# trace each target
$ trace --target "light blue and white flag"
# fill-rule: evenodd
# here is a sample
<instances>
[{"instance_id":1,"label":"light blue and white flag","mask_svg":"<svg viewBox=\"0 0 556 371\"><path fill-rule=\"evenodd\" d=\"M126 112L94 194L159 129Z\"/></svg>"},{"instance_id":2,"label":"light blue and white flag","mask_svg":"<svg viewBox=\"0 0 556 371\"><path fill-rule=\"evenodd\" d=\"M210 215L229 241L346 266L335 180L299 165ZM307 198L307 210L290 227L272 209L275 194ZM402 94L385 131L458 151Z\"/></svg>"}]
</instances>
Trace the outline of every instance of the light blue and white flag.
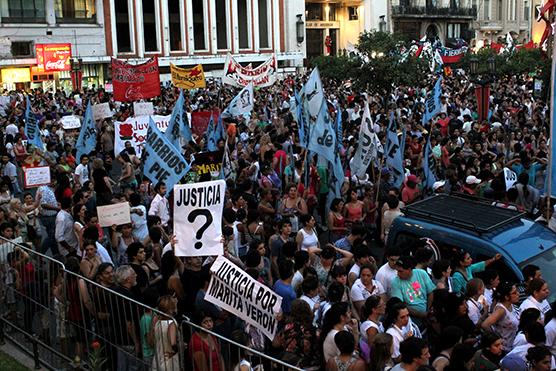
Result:
<instances>
[{"instance_id":1,"label":"light blue and white flag","mask_svg":"<svg viewBox=\"0 0 556 371\"><path fill-rule=\"evenodd\" d=\"M358 145L356 152L350 164L351 171L353 175L357 175L359 178L363 177L372 161L376 159L378 155L378 152L382 152L382 146L376 134L373 130L373 124L367 102L364 105L364 113L361 122Z\"/></svg>"},{"instance_id":2,"label":"light blue and white flag","mask_svg":"<svg viewBox=\"0 0 556 371\"><path fill-rule=\"evenodd\" d=\"M550 149L549 155L548 172L549 178L547 184L547 193L552 197L556 197L556 170L554 167L554 162L556 159L556 140L554 139L556 134L556 86L556 49L553 45L552 65L551 82L552 88L551 92L550 133L550 141L549 145ZM554 36L554 42L556 42L556 36Z\"/></svg>"},{"instance_id":3,"label":"light blue and white flag","mask_svg":"<svg viewBox=\"0 0 556 371\"><path fill-rule=\"evenodd\" d=\"M241 116L247 119L249 118L253 109L254 105L254 98L253 87L252 83L250 83L240 91L233 99L228 106L222 113L221 115L225 117L237 117Z\"/></svg>"},{"instance_id":4,"label":"light blue and white flag","mask_svg":"<svg viewBox=\"0 0 556 371\"><path fill-rule=\"evenodd\" d=\"M326 104L322 104L314 126L310 130L310 138L308 144L308 150L315 152L328 160L328 161L333 163L335 161L337 144L336 139L336 133L334 129L332 120L328 112L327 106Z\"/></svg>"},{"instance_id":5,"label":"light blue and white flag","mask_svg":"<svg viewBox=\"0 0 556 371\"><path fill-rule=\"evenodd\" d=\"M92 112L91 102L89 102L87 106L80 133L76 143L76 147L77 151L76 155L76 159L80 162L81 155L88 155L95 149L96 145L96 127Z\"/></svg>"},{"instance_id":6,"label":"light blue and white flag","mask_svg":"<svg viewBox=\"0 0 556 371\"><path fill-rule=\"evenodd\" d=\"M173 145L181 151L182 146L181 139L182 138L187 142L192 141L192 135L191 130L189 126L187 113L184 107L185 99L183 94L183 90L180 89L180 94L178 99L176 102L171 115L167 130L165 131L165 135Z\"/></svg>"},{"instance_id":7,"label":"light blue and white flag","mask_svg":"<svg viewBox=\"0 0 556 371\"><path fill-rule=\"evenodd\" d=\"M309 121L315 121L317 116L320 112L322 105L325 104L324 93L320 76L318 69L315 67L312 72L309 78L304 87L303 92L301 98L304 109L309 117Z\"/></svg>"},{"instance_id":8,"label":"light blue and white flag","mask_svg":"<svg viewBox=\"0 0 556 371\"><path fill-rule=\"evenodd\" d=\"M219 140L222 139L226 140L227 139L227 135L225 130L224 127L223 122L222 115L219 115L219 116L215 131L215 141L217 144Z\"/></svg>"},{"instance_id":9,"label":"light blue and white flag","mask_svg":"<svg viewBox=\"0 0 556 371\"><path fill-rule=\"evenodd\" d=\"M39 124L35 114L33 112L31 107L31 103L28 94L26 97L25 123L24 132L25 130L25 135L29 144L31 144L37 147L42 150L44 147L43 142L41 136Z\"/></svg>"},{"instance_id":10,"label":"light blue and white flag","mask_svg":"<svg viewBox=\"0 0 556 371\"><path fill-rule=\"evenodd\" d=\"M441 111L441 103L440 98L442 94L441 87L442 76L440 76L435 84L432 94L428 98L425 103L425 111L423 115L423 119L422 121L423 125L427 125L430 120Z\"/></svg>"},{"instance_id":11,"label":"light blue and white flag","mask_svg":"<svg viewBox=\"0 0 556 371\"><path fill-rule=\"evenodd\" d=\"M150 118L148 131L143 153L143 162L144 166L143 171L144 175L154 184L160 182L164 182L167 187L167 195L171 192L175 184L177 184L190 169L190 165L183 157L180 152L170 141L165 135L158 130L154 121Z\"/></svg>"},{"instance_id":12,"label":"light blue and white flag","mask_svg":"<svg viewBox=\"0 0 556 371\"><path fill-rule=\"evenodd\" d=\"M214 124L213 117L211 114L209 121L206 134L206 146L208 151L216 151L217 149L217 144Z\"/></svg>"},{"instance_id":13,"label":"light blue and white flag","mask_svg":"<svg viewBox=\"0 0 556 371\"><path fill-rule=\"evenodd\" d=\"M393 185L399 189L403 183L404 179L403 154L397 132L397 126L394 117L394 111L390 112L386 143L385 159L386 165L391 171L393 176Z\"/></svg>"},{"instance_id":14,"label":"light blue and white flag","mask_svg":"<svg viewBox=\"0 0 556 371\"><path fill-rule=\"evenodd\" d=\"M436 175L437 161L433 153L430 142L430 138L431 134L429 134L426 145L425 150L423 162L424 180L423 184L425 189L432 189L433 185L437 180Z\"/></svg>"}]
</instances>

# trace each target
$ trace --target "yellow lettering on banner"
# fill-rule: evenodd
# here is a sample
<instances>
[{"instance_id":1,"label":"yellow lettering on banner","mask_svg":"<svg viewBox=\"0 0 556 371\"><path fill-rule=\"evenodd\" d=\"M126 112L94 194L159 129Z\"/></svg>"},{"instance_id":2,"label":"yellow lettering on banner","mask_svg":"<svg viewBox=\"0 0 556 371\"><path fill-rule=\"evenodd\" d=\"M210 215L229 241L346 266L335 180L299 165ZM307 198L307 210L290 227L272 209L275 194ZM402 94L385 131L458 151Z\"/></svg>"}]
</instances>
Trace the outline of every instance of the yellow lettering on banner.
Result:
<instances>
[{"instance_id":1,"label":"yellow lettering on banner","mask_svg":"<svg viewBox=\"0 0 556 371\"><path fill-rule=\"evenodd\" d=\"M191 68L182 68L178 67L171 63L170 65L172 82L174 86L184 89L205 88L206 86L205 78L203 68L201 64L199 64Z\"/></svg>"}]
</instances>

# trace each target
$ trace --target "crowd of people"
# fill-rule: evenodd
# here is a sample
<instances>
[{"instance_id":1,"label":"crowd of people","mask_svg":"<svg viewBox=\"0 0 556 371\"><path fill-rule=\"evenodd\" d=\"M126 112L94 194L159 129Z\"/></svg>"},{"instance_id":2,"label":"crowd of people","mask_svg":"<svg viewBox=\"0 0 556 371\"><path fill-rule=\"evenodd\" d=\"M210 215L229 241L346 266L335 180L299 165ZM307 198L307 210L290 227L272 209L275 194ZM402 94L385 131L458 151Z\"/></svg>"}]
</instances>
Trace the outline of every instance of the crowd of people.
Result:
<instances>
[{"instance_id":1,"label":"crowd of people","mask_svg":"<svg viewBox=\"0 0 556 371\"><path fill-rule=\"evenodd\" d=\"M465 73L457 70L442 81L441 113L428 123L422 124L425 99L434 83L434 76L416 86L397 86L389 92L363 92L353 84L323 83L332 116L340 113L343 131L340 154L345 174L341 196L327 205L331 175L327 166L300 147L296 115L291 112L294 91L299 91L306 76L288 76L279 85L255 90L255 108L250 118L225 118L226 138L216 144L221 151L227 144L234 173L226 180L226 204L222 215L224 256L282 297L278 331L272 342L258 329L204 299L211 278L210 267L214 257L175 257L172 224L173 215L164 182L152 183L142 175L141 161L131 145L114 154L114 122L133 116L132 105L113 101L111 94L93 87L77 95L42 89L6 93L12 98L1 119L0 237L18 241L27 249L15 249L4 256L3 285L8 318L18 319L19 298L31 296L36 285L48 285L52 297L40 298L42 303L54 303L56 310L55 336L68 356L87 357L87 332L96 331L101 342L107 339L117 348L106 368L172 370L179 368L179 332L171 318L186 316L199 326L292 365L309 370L549 370L555 368L556 304L547 301L551 292L538 267L530 265L523 270L528 295L521 303L515 282L500 282L499 273L491 267L502 257L493 254L489 260L474 263L468 253L455 251L452 260L433 260L426 243L413 246L387 245L389 228L395 218L403 214L403 207L436 193L462 193L492 200L494 206L519 210L556 232L556 223L543 195L547 164L549 116L547 102L533 95L533 79L524 76L502 77L491 85L489 120L479 122L473 87ZM393 110L400 138L406 138L403 155L405 175L402 187L394 187L392 172L378 159L361 178L350 174L350 162L360 141L359 134L364 105L369 105L375 134L385 144L389 113ZM185 340L188 351L180 357L189 359L194 370L253 370L248 353L236 359L222 349L218 337L198 330ZM62 129L60 117L70 114L82 116L89 99L93 104L109 102L114 117L97 121L97 150L76 158L76 131ZM223 109L237 91L213 81L206 88L188 92L185 99L189 112ZM131 224L100 228L95 207L128 201L131 208ZM41 279L41 267L33 265L32 252L44 253L64 263L70 274L65 282ZM27 145L24 128L25 94L29 94L33 112L39 120L44 148ZM50 166L52 184L29 190L23 187L23 167ZM423 169L424 148L429 135L438 178L432 189L425 188ZM152 99L157 114L170 114L180 91L171 86L164 86L160 97ZM155 312L122 310L131 303L106 298L103 287L159 311ZM181 149L186 159L206 149L206 138L197 136ZM36 333L32 305L25 301L25 328ZM506 191L503 168L512 168L519 177L515 185ZM197 174L194 164L183 182L211 180L211 174ZM76 328L65 328L64 320L87 324Z\"/></svg>"}]
</instances>

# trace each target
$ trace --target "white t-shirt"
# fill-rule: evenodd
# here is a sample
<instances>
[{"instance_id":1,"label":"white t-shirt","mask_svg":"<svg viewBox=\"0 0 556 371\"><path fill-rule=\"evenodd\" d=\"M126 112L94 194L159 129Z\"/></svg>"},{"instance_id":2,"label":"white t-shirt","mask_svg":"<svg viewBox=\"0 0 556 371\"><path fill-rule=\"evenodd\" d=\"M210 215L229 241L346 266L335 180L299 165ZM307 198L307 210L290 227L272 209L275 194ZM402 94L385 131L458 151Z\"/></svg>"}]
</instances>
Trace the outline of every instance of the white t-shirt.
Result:
<instances>
[{"instance_id":1,"label":"white t-shirt","mask_svg":"<svg viewBox=\"0 0 556 371\"><path fill-rule=\"evenodd\" d=\"M113 264L113 262L108 252L104 246L98 242L96 242L97 251L97 255L99 256L102 263L108 263Z\"/></svg>"},{"instance_id":2,"label":"white t-shirt","mask_svg":"<svg viewBox=\"0 0 556 371\"><path fill-rule=\"evenodd\" d=\"M367 321L362 322L360 326L360 334L363 340L366 342L368 341L367 334L367 330L370 328L374 328L376 329L378 333L384 333L384 328L382 323L377 324L374 322L370 320L365 320Z\"/></svg>"},{"instance_id":3,"label":"white t-shirt","mask_svg":"<svg viewBox=\"0 0 556 371\"><path fill-rule=\"evenodd\" d=\"M291 285L295 292L296 288L297 290L298 285L302 283L303 279L304 279L302 274L300 271L296 271L292 279Z\"/></svg>"},{"instance_id":4,"label":"white t-shirt","mask_svg":"<svg viewBox=\"0 0 556 371\"><path fill-rule=\"evenodd\" d=\"M376 280L381 283L381 284L388 294L390 294L389 293L391 289L391 284L393 280L397 275L397 270L393 269L386 263L379 269L375 276Z\"/></svg>"},{"instance_id":5,"label":"white t-shirt","mask_svg":"<svg viewBox=\"0 0 556 371\"><path fill-rule=\"evenodd\" d=\"M354 283L351 289L350 296L353 302L363 301L373 295L380 295L385 293L384 288L381 283L373 279L372 282L374 288L372 292L369 292L367 288L362 284L361 279L357 279Z\"/></svg>"},{"instance_id":6,"label":"white t-shirt","mask_svg":"<svg viewBox=\"0 0 556 371\"><path fill-rule=\"evenodd\" d=\"M78 178L81 186L86 182L89 181L89 171L86 165L84 165L80 163L75 169L75 174Z\"/></svg>"},{"instance_id":7,"label":"white t-shirt","mask_svg":"<svg viewBox=\"0 0 556 371\"><path fill-rule=\"evenodd\" d=\"M468 312L468 316L476 326L482 314L483 308L483 304L478 301L471 298L467 301Z\"/></svg>"},{"instance_id":8,"label":"white t-shirt","mask_svg":"<svg viewBox=\"0 0 556 371\"><path fill-rule=\"evenodd\" d=\"M539 302L532 296L528 296L522 303L519 308L521 314L526 309L530 308L534 308L538 309L541 313L541 321L544 321L544 315L551 309L550 305L546 299L541 302Z\"/></svg>"},{"instance_id":9,"label":"white t-shirt","mask_svg":"<svg viewBox=\"0 0 556 371\"><path fill-rule=\"evenodd\" d=\"M147 217L147 213L146 209L144 205L139 205L130 209L133 210L139 210L143 213L140 215L135 213L131 213L131 220L133 225L133 229L132 233L139 241L143 241L148 236Z\"/></svg>"},{"instance_id":10,"label":"white t-shirt","mask_svg":"<svg viewBox=\"0 0 556 371\"><path fill-rule=\"evenodd\" d=\"M551 351L554 357L555 355L556 357L556 318L552 318L545 327L546 339L546 344Z\"/></svg>"}]
</instances>

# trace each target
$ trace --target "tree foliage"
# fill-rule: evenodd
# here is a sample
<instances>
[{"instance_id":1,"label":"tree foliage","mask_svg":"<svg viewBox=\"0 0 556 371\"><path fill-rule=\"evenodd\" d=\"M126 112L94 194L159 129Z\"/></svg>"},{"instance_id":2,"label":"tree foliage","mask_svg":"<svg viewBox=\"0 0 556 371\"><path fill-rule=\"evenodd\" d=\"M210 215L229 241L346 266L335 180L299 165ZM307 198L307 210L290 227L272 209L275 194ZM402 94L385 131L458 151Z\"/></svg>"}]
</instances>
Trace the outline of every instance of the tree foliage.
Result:
<instances>
[{"instance_id":1,"label":"tree foliage","mask_svg":"<svg viewBox=\"0 0 556 371\"><path fill-rule=\"evenodd\" d=\"M318 67L320 74L323 79L329 79L338 82L352 78L352 70L358 68L360 64L359 59L346 56L326 56L322 55L314 58L311 62L313 66Z\"/></svg>"},{"instance_id":2,"label":"tree foliage","mask_svg":"<svg viewBox=\"0 0 556 371\"><path fill-rule=\"evenodd\" d=\"M511 53L496 54L493 49L486 48L482 48L475 54L467 53L456 67L469 71L469 65L472 57L478 58L478 74L484 74L488 73L488 62L489 58L494 57L496 67L496 71L495 75L499 77L510 76L533 73L540 74L546 69L550 69L550 61L542 50L538 49L518 49Z\"/></svg>"}]
</instances>

